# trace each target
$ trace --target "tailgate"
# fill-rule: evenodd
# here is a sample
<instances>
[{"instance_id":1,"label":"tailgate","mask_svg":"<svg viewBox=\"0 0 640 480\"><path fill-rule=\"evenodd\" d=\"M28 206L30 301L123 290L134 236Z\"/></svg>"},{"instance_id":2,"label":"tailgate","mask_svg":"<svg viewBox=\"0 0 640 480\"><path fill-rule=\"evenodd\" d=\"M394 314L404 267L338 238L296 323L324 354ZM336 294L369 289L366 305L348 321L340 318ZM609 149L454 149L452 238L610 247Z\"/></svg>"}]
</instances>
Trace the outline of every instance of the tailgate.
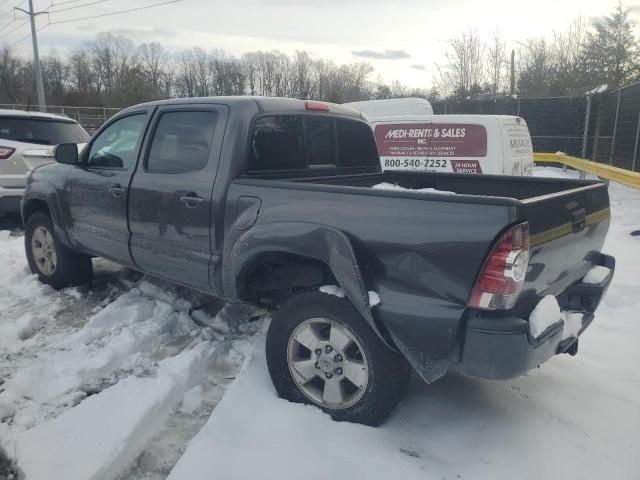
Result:
<instances>
[{"instance_id":1,"label":"tailgate","mask_svg":"<svg viewBox=\"0 0 640 480\"><path fill-rule=\"evenodd\" d=\"M600 261L600 254L610 222L609 197L607 187L603 182L556 193L523 200L525 218L529 223L531 247L529 268L520 298L518 310L524 310L527 315L541 296L549 294L558 295L583 277L591 267Z\"/></svg>"}]
</instances>

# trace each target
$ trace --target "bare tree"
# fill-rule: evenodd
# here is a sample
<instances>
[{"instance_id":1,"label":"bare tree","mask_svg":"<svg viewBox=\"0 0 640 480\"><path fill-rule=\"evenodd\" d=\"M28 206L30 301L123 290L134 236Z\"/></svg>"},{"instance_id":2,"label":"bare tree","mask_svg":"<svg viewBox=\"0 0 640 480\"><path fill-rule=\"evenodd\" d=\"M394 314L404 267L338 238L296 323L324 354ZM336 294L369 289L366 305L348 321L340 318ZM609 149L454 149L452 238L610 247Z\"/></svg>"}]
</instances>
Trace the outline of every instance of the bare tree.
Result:
<instances>
[{"instance_id":1,"label":"bare tree","mask_svg":"<svg viewBox=\"0 0 640 480\"><path fill-rule=\"evenodd\" d=\"M484 58L485 46L475 30L471 28L449 42L449 48L445 55L448 63L443 67L437 64L438 75L433 79L440 90L453 95L459 98L463 98L479 91L485 78Z\"/></svg>"},{"instance_id":2,"label":"bare tree","mask_svg":"<svg viewBox=\"0 0 640 480\"><path fill-rule=\"evenodd\" d=\"M494 98L497 98L500 93L506 91L506 81L508 77L508 63L505 43L500 36L497 28L490 40L487 50L488 76L489 85Z\"/></svg>"},{"instance_id":3,"label":"bare tree","mask_svg":"<svg viewBox=\"0 0 640 480\"><path fill-rule=\"evenodd\" d=\"M162 45L156 42L142 44L139 48L139 54L141 69L151 88L152 92L152 96L158 98L163 97L162 90L163 78L166 74L165 70L170 58L169 54Z\"/></svg>"}]
</instances>

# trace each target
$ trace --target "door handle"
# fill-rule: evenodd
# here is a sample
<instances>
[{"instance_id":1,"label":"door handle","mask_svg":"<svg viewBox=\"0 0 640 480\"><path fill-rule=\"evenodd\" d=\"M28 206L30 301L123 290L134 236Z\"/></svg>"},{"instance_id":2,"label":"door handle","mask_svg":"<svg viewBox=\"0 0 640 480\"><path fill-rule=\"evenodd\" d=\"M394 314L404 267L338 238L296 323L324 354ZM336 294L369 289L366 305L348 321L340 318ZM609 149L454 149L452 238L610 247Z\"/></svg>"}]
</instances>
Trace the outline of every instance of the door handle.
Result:
<instances>
[{"instance_id":1,"label":"door handle","mask_svg":"<svg viewBox=\"0 0 640 480\"><path fill-rule=\"evenodd\" d=\"M121 196L125 191L125 189L121 186L117 184L108 188L109 193L115 198L120 198Z\"/></svg>"},{"instance_id":2,"label":"door handle","mask_svg":"<svg viewBox=\"0 0 640 480\"><path fill-rule=\"evenodd\" d=\"M200 197L195 194L186 194L188 195L181 196L180 199L181 202L184 203L187 208L195 208L199 205L204 202L204 198Z\"/></svg>"}]
</instances>

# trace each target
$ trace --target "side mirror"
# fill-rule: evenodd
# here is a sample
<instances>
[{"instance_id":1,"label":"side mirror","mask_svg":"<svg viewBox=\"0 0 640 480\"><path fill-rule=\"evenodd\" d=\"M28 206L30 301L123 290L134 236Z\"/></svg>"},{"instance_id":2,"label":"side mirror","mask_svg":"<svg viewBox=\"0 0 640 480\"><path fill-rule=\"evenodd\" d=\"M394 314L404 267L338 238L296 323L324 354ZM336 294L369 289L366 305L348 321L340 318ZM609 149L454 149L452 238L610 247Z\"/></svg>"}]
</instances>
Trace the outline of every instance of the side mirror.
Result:
<instances>
[{"instance_id":1,"label":"side mirror","mask_svg":"<svg viewBox=\"0 0 640 480\"><path fill-rule=\"evenodd\" d=\"M74 165L78 163L78 149L76 143L63 143L65 144L60 144L55 147L54 152L55 159L58 163Z\"/></svg>"}]
</instances>

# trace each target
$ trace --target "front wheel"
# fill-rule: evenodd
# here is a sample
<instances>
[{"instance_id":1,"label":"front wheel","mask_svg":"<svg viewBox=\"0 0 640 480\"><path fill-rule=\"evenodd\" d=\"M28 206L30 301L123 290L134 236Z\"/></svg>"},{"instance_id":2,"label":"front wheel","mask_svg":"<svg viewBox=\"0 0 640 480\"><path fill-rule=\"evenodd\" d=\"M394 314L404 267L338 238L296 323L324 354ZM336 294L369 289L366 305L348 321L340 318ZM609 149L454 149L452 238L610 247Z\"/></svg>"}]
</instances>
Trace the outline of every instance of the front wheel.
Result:
<instances>
[{"instance_id":1,"label":"front wheel","mask_svg":"<svg viewBox=\"0 0 640 480\"><path fill-rule=\"evenodd\" d=\"M56 237L51 219L46 214L38 212L29 217L25 226L25 250L27 259L31 272L37 275L40 281L58 289L66 287L91 283L93 276L91 257L73 251L59 241Z\"/></svg>"},{"instance_id":2,"label":"front wheel","mask_svg":"<svg viewBox=\"0 0 640 480\"><path fill-rule=\"evenodd\" d=\"M267 335L266 353L270 375L280 397L296 402L315 404L336 420L347 421L375 426L383 422L397 405L406 389L410 374L410 367L403 357L386 346L348 300L318 292L298 295L282 307L274 316Z\"/></svg>"}]
</instances>

